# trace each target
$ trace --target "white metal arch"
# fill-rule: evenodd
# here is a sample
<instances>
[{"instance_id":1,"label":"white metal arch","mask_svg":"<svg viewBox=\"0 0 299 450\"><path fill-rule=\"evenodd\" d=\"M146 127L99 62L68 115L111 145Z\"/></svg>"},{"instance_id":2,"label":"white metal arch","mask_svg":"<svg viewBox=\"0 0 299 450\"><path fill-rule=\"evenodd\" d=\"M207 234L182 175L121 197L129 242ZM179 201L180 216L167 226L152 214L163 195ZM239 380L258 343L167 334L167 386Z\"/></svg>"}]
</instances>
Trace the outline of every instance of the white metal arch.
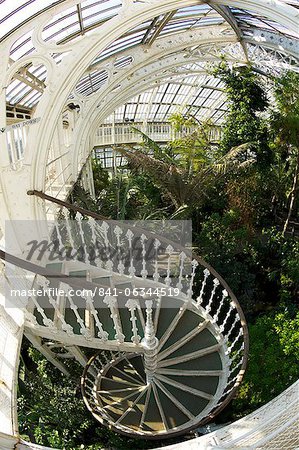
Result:
<instances>
[{"instance_id":1,"label":"white metal arch","mask_svg":"<svg viewBox=\"0 0 299 450\"><path fill-rule=\"evenodd\" d=\"M277 34L269 31L260 30L256 29L251 29L251 36L246 36L246 42L251 43L257 45L261 45L268 48L281 51L286 54L294 57L299 58L299 42Z\"/></svg>"},{"instance_id":2,"label":"white metal arch","mask_svg":"<svg viewBox=\"0 0 299 450\"><path fill-rule=\"evenodd\" d=\"M123 86L119 89L117 97L113 97L113 93L108 94L104 102L100 106L100 114L98 109L94 110L91 116L89 116L88 126L81 126L82 134L78 133L80 137L80 141L77 141L73 153L73 173L78 173L80 167L85 161L91 151L90 140L90 136L93 138L100 123L117 108L136 95L136 91L135 82L129 84L129 86ZM161 71L161 67L157 66L148 74L148 77L140 77L138 84L141 90L141 92L151 88L165 81L165 77L170 77L172 73L162 74ZM196 74L198 75L207 73L204 66L200 72L199 68ZM174 68L173 62L169 62L168 71ZM197 59L191 60L190 63L198 61ZM178 67L182 66L180 61ZM164 67L166 71L168 67Z\"/></svg>"}]
</instances>

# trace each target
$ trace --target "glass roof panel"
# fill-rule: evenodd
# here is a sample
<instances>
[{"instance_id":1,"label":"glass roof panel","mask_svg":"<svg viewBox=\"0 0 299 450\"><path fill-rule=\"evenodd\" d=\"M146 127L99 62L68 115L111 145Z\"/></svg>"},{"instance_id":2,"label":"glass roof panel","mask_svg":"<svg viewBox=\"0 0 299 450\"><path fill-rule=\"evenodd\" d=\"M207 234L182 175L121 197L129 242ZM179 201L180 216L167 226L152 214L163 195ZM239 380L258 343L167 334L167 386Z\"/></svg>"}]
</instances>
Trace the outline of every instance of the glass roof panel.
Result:
<instances>
[{"instance_id":1,"label":"glass roof panel","mask_svg":"<svg viewBox=\"0 0 299 450\"><path fill-rule=\"evenodd\" d=\"M55 41L67 36L73 32L77 31L80 29L79 25L77 12L77 8L74 6L55 16L44 28L42 35L43 39L48 40L50 39Z\"/></svg>"},{"instance_id":2,"label":"glass roof panel","mask_svg":"<svg viewBox=\"0 0 299 450\"><path fill-rule=\"evenodd\" d=\"M117 10L121 7L121 0L113 0L105 1L91 1L85 2L87 1L81 3L81 7L83 22L84 27L88 27L95 24L100 22L106 20L116 14Z\"/></svg>"},{"instance_id":3,"label":"glass roof panel","mask_svg":"<svg viewBox=\"0 0 299 450\"><path fill-rule=\"evenodd\" d=\"M292 37L299 38L299 29L297 34L289 30L284 26L266 18L258 14L258 13L247 10L242 10L235 8L230 8L231 12L235 17L241 29L245 27L246 28L251 27L263 29L274 32L277 32L286 36Z\"/></svg>"},{"instance_id":4,"label":"glass roof panel","mask_svg":"<svg viewBox=\"0 0 299 450\"><path fill-rule=\"evenodd\" d=\"M32 94L28 95L25 100L24 102L24 106L29 107L27 108L32 108L38 101L42 94L41 92L32 92Z\"/></svg>"},{"instance_id":5,"label":"glass roof panel","mask_svg":"<svg viewBox=\"0 0 299 450\"><path fill-rule=\"evenodd\" d=\"M184 80L179 77L175 80L169 81L147 90L141 94L134 97L124 105L116 109L116 111L106 119L104 123L112 123L114 114L114 121L122 123L129 122L139 123L145 121L149 122L158 121L163 122L167 120L171 114L178 111L185 113L189 112L203 119L211 117L215 122L220 123L222 117L226 110L225 103L225 94L223 90L223 83L216 79L207 75L198 75L194 77L194 83L187 86L184 84Z\"/></svg>"},{"instance_id":6,"label":"glass roof panel","mask_svg":"<svg viewBox=\"0 0 299 450\"><path fill-rule=\"evenodd\" d=\"M24 35L13 44L10 51L10 55L11 57L14 61L26 55L31 53L34 49L33 44L31 39L32 35L32 31L30 31Z\"/></svg>"},{"instance_id":7,"label":"glass roof panel","mask_svg":"<svg viewBox=\"0 0 299 450\"><path fill-rule=\"evenodd\" d=\"M0 3L0 38L1 38L12 30L18 26L23 22L42 10L54 4L59 4L66 0L59 1L55 0L2 0Z\"/></svg>"}]
</instances>

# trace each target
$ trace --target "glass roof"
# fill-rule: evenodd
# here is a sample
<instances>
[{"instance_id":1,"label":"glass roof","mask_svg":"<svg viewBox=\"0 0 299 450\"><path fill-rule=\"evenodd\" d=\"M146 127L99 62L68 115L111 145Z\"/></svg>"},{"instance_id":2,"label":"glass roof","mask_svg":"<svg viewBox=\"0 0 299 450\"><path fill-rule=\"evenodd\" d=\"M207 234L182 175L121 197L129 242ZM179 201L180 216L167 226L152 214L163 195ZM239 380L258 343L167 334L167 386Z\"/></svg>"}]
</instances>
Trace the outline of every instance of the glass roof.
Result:
<instances>
[{"instance_id":1,"label":"glass roof","mask_svg":"<svg viewBox=\"0 0 299 450\"><path fill-rule=\"evenodd\" d=\"M226 109L225 105L226 99L224 91L224 86L222 82L209 75L203 75L192 74L192 65L186 67L190 72L190 76L174 75L164 82L157 86L150 88L135 96L125 104L115 110L113 114L106 118L105 123L124 123L128 122L132 123L153 122L165 122L174 113L179 111L183 114L190 114L194 115L199 119L210 119L216 124L220 123L225 113Z\"/></svg>"},{"instance_id":2,"label":"glass roof","mask_svg":"<svg viewBox=\"0 0 299 450\"><path fill-rule=\"evenodd\" d=\"M13 33L19 26L31 20L34 27L34 18L55 7L56 14L44 27L42 34L44 39L61 44L77 40L91 33L112 17L117 14L121 6L122 0L87 0L79 2L74 1L72 6L65 0L0 0L0 43ZM95 58L90 67L78 82L76 90L86 96L96 92L108 79L108 72L102 67L98 68L99 63L112 55L119 55L116 65L124 67L132 62L131 56L121 57L122 52L136 46L145 44L150 45L156 40L172 34L198 28L225 23L225 19L218 9L204 3L169 12L142 23L129 31L115 41ZM219 122L223 116L225 99L221 102L222 94L217 85L213 85L211 79L204 81L194 74L186 75L186 70L183 76L178 73L176 81L173 77L161 81L152 104L152 120L162 121L177 108L181 107L201 110L213 109L214 118ZM11 105L19 105L34 109L45 87L46 71L45 66L33 67L27 64L22 71L17 74L7 89L7 102ZM246 36L249 39L254 29L266 30L272 33L295 40L299 40L299 34L295 34L281 25L262 16L257 12L230 7L225 9L233 15L246 44ZM149 87L146 92L140 94L118 110L117 117L132 120L142 116L149 97L153 100L153 91ZM34 51L32 40L32 31L28 31L14 43L9 51L12 62ZM268 49L260 65L257 60L261 55L252 50L253 44L247 44L250 58L256 66L262 68L267 60L271 70L275 70L275 59L271 62L267 56ZM299 0L279 0L294 7L299 9ZM55 54L54 58L58 64L63 60L63 54ZM291 61L286 59L284 67L298 63L295 58ZM209 83L209 87L195 89L194 84L200 86ZM277 54L276 58L284 58L283 54Z\"/></svg>"},{"instance_id":3,"label":"glass roof","mask_svg":"<svg viewBox=\"0 0 299 450\"><path fill-rule=\"evenodd\" d=\"M86 0L80 2L58 14L54 18L45 28L44 33L44 37L50 39L55 39L61 42L69 40L99 25L116 14L121 6L121 0ZM0 41L9 35L22 24L50 9L63 4L67 0L0 0ZM206 4L202 4L197 6L181 9L179 13L175 13L173 18L175 22L184 20L186 26L193 26L198 20L202 20L202 17L197 17L197 12L201 16L210 15L207 21L213 23L213 13L211 14L211 7ZM261 17L256 13L245 11L238 18L239 21L249 25L268 28L275 24ZM282 2L293 6L294 7L299 7L299 0L279 0ZM239 9L231 8L232 14L238 14ZM279 27L282 33L289 33L284 27Z\"/></svg>"}]
</instances>

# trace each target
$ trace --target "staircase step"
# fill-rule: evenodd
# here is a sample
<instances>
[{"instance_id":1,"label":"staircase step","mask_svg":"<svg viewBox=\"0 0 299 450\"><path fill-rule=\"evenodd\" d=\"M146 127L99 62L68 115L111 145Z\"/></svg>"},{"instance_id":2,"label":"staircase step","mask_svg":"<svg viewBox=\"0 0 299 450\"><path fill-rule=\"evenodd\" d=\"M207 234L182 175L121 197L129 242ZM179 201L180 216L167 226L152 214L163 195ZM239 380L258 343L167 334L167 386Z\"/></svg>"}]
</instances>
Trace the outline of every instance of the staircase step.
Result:
<instances>
[{"instance_id":1,"label":"staircase step","mask_svg":"<svg viewBox=\"0 0 299 450\"><path fill-rule=\"evenodd\" d=\"M86 270L79 270L75 271L70 271L68 275L71 277L78 278L82 278L87 279L88 275L88 271Z\"/></svg>"},{"instance_id":2,"label":"staircase step","mask_svg":"<svg viewBox=\"0 0 299 450\"><path fill-rule=\"evenodd\" d=\"M111 287L111 277L105 275L105 276L93 278L92 280L95 284L99 284L103 286Z\"/></svg>"},{"instance_id":3,"label":"staircase step","mask_svg":"<svg viewBox=\"0 0 299 450\"><path fill-rule=\"evenodd\" d=\"M63 269L63 263L59 263L55 262L57 263L50 263L46 264L45 268L50 270L48 271L55 272L61 273Z\"/></svg>"}]
</instances>

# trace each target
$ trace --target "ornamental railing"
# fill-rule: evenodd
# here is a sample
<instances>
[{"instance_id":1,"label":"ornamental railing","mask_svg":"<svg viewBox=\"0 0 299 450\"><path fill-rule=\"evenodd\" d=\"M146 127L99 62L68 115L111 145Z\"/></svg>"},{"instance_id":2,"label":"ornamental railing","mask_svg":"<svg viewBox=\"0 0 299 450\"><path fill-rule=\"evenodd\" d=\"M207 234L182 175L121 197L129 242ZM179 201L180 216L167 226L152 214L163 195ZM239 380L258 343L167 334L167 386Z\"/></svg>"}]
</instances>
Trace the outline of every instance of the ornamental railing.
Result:
<instances>
[{"instance_id":1,"label":"ornamental railing","mask_svg":"<svg viewBox=\"0 0 299 450\"><path fill-rule=\"evenodd\" d=\"M184 127L179 131L175 131L172 125L168 123L150 123L146 124L138 123L133 123L129 124L108 124L102 125L97 129L95 137L94 146L103 146L116 144L133 143L141 143L143 139L141 133L136 130L137 129L144 133L153 140L159 142L167 142L184 137L193 132L197 128L191 127ZM219 142L221 138L221 127L211 126L208 132L208 137L211 142Z\"/></svg>"}]
</instances>

